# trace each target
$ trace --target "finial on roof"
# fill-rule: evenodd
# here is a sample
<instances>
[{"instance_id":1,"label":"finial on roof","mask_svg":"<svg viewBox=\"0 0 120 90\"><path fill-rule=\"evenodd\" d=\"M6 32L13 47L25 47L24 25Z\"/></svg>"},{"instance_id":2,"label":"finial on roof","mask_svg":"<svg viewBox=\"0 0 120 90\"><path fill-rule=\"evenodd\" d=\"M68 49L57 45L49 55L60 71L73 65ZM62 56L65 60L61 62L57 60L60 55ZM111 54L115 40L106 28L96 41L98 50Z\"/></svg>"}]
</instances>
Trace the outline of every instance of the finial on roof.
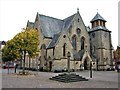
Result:
<instances>
[{"instance_id":1,"label":"finial on roof","mask_svg":"<svg viewBox=\"0 0 120 90\"><path fill-rule=\"evenodd\" d=\"M98 8L97 10L97 15L98 13Z\"/></svg>"},{"instance_id":2,"label":"finial on roof","mask_svg":"<svg viewBox=\"0 0 120 90\"><path fill-rule=\"evenodd\" d=\"M36 15L38 16L39 15L38 11Z\"/></svg>"},{"instance_id":3,"label":"finial on roof","mask_svg":"<svg viewBox=\"0 0 120 90\"><path fill-rule=\"evenodd\" d=\"M77 8L77 12L79 12L79 8Z\"/></svg>"}]
</instances>

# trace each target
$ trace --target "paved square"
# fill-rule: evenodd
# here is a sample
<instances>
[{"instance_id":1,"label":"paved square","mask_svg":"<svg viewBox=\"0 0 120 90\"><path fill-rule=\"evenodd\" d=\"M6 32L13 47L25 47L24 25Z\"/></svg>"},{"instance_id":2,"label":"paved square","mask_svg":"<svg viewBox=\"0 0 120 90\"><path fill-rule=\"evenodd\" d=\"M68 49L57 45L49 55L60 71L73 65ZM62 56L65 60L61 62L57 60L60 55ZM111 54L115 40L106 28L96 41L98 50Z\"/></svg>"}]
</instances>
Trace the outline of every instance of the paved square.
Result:
<instances>
[{"instance_id":1,"label":"paved square","mask_svg":"<svg viewBox=\"0 0 120 90\"><path fill-rule=\"evenodd\" d=\"M10 72L10 74L7 74L7 69L3 69L2 72L2 88L118 88L118 73L115 71L93 71L93 78L89 78L89 71L80 71L76 72L76 73L85 77L90 80L86 81L82 81L78 82L66 83L50 80L49 78L59 74L60 73L46 72L35 72L29 71L34 75L26 76L18 76L14 74L14 70L11 69Z\"/></svg>"}]
</instances>

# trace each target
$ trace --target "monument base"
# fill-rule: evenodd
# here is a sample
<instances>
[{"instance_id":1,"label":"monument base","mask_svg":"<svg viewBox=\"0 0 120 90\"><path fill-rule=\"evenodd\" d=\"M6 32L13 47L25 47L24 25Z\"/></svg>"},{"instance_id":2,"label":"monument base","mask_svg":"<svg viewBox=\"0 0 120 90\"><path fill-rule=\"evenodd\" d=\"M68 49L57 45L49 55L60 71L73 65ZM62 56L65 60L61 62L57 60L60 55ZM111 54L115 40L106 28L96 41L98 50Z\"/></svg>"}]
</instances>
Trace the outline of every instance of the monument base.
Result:
<instances>
[{"instance_id":1,"label":"monument base","mask_svg":"<svg viewBox=\"0 0 120 90\"><path fill-rule=\"evenodd\" d=\"M65 74L60 74L57 76L53 76L55 77L50 78L50 80L53 80L66 83L73 82L83 81L87 81L89 80L85 78L74 73L63 73Z\"/></svg>"}]
</instances>

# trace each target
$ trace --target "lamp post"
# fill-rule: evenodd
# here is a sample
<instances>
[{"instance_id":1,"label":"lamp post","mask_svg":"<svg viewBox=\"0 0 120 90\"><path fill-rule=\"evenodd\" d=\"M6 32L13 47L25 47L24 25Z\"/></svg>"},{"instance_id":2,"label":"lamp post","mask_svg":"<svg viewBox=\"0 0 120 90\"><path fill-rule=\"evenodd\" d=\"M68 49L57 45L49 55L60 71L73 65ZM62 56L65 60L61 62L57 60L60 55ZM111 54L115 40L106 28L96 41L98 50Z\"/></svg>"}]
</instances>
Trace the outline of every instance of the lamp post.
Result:
<instances>
[{"instance_id":1,"label":"lamp post","mask_svg":"<svg viewBox=\"0 0 120 90\"><path fill-rule=\"evenodd\" d=\"M90 78L92 78L92 61L90 61Z\"/></svg>"},{"instance_id":2,"label":"lamp post","mask_svg":"<svg viewBox=\"0 0 120 90\"><path fill-rule=\"evenodd\" d=\"M96 69L98 72L98 58L96 58Z\"/></svg>"},{"instance_id":3,"label":"lamp post","mask_svg":"<svg viewBox=\"0 0 120 90\"><path fill-rule=\"evenodd\" d=\"M68 61L68 73L70 73L70 61L71 53L69 52L67 53Z\"/></svg>"}]
</instances>

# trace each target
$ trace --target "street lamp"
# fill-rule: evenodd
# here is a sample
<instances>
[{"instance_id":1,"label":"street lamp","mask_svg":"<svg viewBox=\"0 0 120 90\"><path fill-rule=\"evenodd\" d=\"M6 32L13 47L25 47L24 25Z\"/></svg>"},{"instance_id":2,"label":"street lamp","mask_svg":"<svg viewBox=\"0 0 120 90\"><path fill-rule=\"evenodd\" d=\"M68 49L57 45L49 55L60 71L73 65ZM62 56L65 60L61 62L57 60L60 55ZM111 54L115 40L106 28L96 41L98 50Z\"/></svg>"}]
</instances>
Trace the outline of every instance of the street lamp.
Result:
<instances>
[{"instance_id":1,"label":"street lamp","mask_svg":"<svg viewBox=\"0 0 120 90\"><path fill-rule=\"evenodd\" d=\"M68 61L68 73L70 73L70 61L71 53L69 52L67 53Z\"/></svg>"},{"instance_id":2,"label":"street lamp","mask_svg":"<svg viewBox=\"0 0 120 90\"><path fill-rule=\"evenodd\" d=\"M92 61L90 61L90 78L92 78Z\"/></svg>"}]
</instances>

